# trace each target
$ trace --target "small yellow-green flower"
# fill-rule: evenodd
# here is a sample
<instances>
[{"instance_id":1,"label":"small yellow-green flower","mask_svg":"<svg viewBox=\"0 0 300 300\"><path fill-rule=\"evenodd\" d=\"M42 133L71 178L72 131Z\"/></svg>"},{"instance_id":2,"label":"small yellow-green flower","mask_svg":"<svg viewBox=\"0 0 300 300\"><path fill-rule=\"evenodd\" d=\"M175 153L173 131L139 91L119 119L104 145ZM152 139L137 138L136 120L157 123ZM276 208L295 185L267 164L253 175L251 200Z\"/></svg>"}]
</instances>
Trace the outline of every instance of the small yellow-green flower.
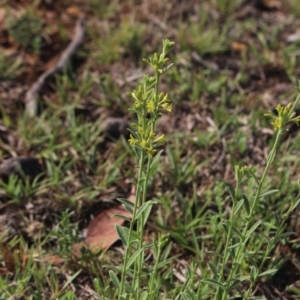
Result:
<instances>
[{"instance_id":1,"label":"small yellow-green flower","mask_svg":"<svg viewBox=\"0 0 300 300\"><path fill-rule=\"evenodd\" d=\"M154 140L153 143L160 144L164 144L165 142L165 136L163 133L162 135Z\"/></svg>"},{"instance_id":2,"label":"small yellow-green flower","mask_svg":"<svg viewBox=\"0 0 300 300\"><path fill-rule=\"evenodd\" d=\"M270 112L265 114L265 116L270 117L274 120L270 123L273 125L274 131L277 131L279 129L283 129L283 128L288 122L292 121L297 123L298 124L300 120L300 116L293 118L292 117L293 114L291 112L292 107L292 103L290 103L286 106L282 106L281 104L278 104L276 108L278 115L273 114L275 113Z\"/></svg>"},{"instance_id":3,"label":"small yellow-green flower","mask_svg":"<svg viewBox=\"0 0 300 300\"><path fill-rule=\"evenodd\" d=\"M134 108L139 108L141 105L139 101L135 101L134 106L136 107Z\"/></svg>"},{"instance_id":4,"label":"small yellow-green flower","mask_svg":"<svg viewBox=\"0 0 300 300\"><path fill-rule=\"evenodd\" d=\"M148 113L153 113L155 110L155 104L153 98L151 98L149 102L147 104L147 109Z\"/></svg>"},{"instance_id":5,"label":"small yellow-green flower","mask_svg":"<svg viewBox=\"0 0 300 300\"><path fill-rule=\"evenodd\" d=\"M130 137L128 141L131 146L132 146L138 143L138 140L136 138L135 139L131 133L130 136Z\"/></svg>"},{"instance_id":6,"label":"small yellow-green flower","mask_svg":"<svg viewBox=\"0 0 300 300\"><path fill-rule=\"evenodd\" d=\"M243 177L248 174L251 170L251 167L244 165L246 166L242 166L236 165L235 167L235 171L236 179L238 182L242 181Z\"/></svg>"},{"instance_id":7,"label":"small yellow-green flower","mask_svg":"<svg viewBox=\"0 0 300 300\"><path fill-rule=\"evenodd\" d=\"M168 112L171 112L172 108L171 102L170 101L168 97L168 94L164 94L162 92L159 96L159 101L158 105L164 109Z\"/></svg>"},{"instance_id":8,"label":"small yellow-green flower","mask_svg":"<svg viewBox=\"0 0 300 300\"><path fill-rule=\"evenodd\" d=\"M154 138L155 134L155 132L151 130L149 134L149 138L151 139Z\"/></svg>"},{"instance_id":9,"label":"small yellow-green flower","mask_svg":"<svg viewBox=\"0 0 300 300\"><path fill-rule=\"evenodd\" d=\"M153 157L153 154L157 151L151 146L146 149L149 156L152 157Z\"/></svg>"},{"instance_id":10,"label":"small yellow-green flower","mask_svg":"<svg viewBox=\"0 0 300 300\"><path fill-rule=\"evenodd\" d=\"M131 93L131 97L133 98L134 106L132 110L137 114L137 121L133 126L134 130L130 136L128 143L136 149L138 149L145 152L150 158L155 152L157 147L165 143L165 136L163 135L156 137L155 128L155 123L161 114L160 110L164 110L168 112L172 111L172 105L166 93L161 93L157 94L159 83L159 79L160 75L170 69L172 65L166 66L164 65L169 59L165 57L174 44L167 40L163 40L163 51L159 56L156 52L150 59L144 59L145 62L152 66L155 72L155 76L149 76L145 75L143 78L143 82Z\"/></svg>"},{"instance_id":11,"label":"small yellow-green flower","mask_svg":"<svg viewBox=\"0 0 300 300\"><path fill-rule=\"evenodd\" d=\"M283 127L283 119L282 117L279 117L275 118L273 122L271 122L272 125L274 129L274 131L276 131L281 128Z\"/></svg>"},{"instance_id":12,"label":"small yellow-green flower","mask_svg":"<svg viewBox=\"0 0 300 300\"><path fill-rule=\"evenodd\" d=\"M140 142L140 146L144 149L146 149L148 145L147 141L144 139L143 138Z\"/></svg>"},{"instance_id":13,"label":"small yellow-green flower","mask_svg":"<svg viewBox=\"0 0 300 300\"><path fill-rule=\"evenodd\" d=\"M170 113L172 110L172 104L170 103L164 103L161 105L163 109L164 109L168 112Z\"/></svg>"}]
</instances>

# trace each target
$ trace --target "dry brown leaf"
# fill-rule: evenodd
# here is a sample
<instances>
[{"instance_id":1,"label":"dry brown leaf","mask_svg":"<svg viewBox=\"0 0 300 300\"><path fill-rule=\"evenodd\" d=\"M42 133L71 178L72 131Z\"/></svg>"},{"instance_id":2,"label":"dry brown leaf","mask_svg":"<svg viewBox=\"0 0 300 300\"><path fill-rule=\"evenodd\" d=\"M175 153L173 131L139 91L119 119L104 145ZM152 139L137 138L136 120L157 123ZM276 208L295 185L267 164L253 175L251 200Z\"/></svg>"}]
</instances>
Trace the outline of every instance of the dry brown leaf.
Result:
<instances>
[{"instance_id":1,"label":"dry brown leaf","mask_svg":"<svg viewBox=\"0 0 300 300\"><path fill-rule=\"evenodd\" d=\"M232 50L237 52L244 53L247 49L247 45L245 43L236 41L234 42L232 42L231 47Z\"/></svg>"},{"instance_id":2,"label":"dry brown leaf","mask_svg":"<svg viewBox=\"0 0 300 300\"><path fill-rule=\"evenodd\" d=\"M121 225L125 222L122 219L114 217L115 214L121 215L125 217L131 217L131 214L123 207L119 205L118 207L112 208L102 212L93 219L88 228L87 233L87 237L85 242L91 246L92 248L96 247L100 247L103 249L108 249L114 242L118 240L118 236L115 228L116 224Z\"/></svg>"},{"instance_id":3,"label":"dry brown leaf","mask_svg":"<svg viewBox=\"0 0 300 300\"><path fill-rule=\"evenodd\" d=\"M28 260L28 256L26 253L25 255L26 249L22 249L16 246L17 247L12 247L7 244L2 244L1 242L0 247L0 251L2 258L5 263L5 268L2 268L1 272L8 273L15 273L16 269L16 259L18 259L18 263L20 264L22 268L27 264Z\"/></svg>"},{"instance_id":4,"label":"dry brown leaf","mask_svg":"<svg viewBox=\"0 0 300 300\"><path fill-rule=\"evenodd\" d=\"M268 9L277 9L281 8L282 4L280 0L261 0L261 4Z\"/></svg>"},{"instance_id":5,"label":"dry brown leaf","mask_svg":"<svg viewBox=\"0 0 300 300\"><path fill-rule=\"evenodd\" d=\"M71 6L67 8L66 12L70 15L75 17L79 17L82 13L82 10L77 6Z\"/></svg>"},{"instance_id":6,"label":"dry brown leaf","mask_svg":"<svg viewBox=\"0 0 300 300\"><path fill-rule=\"evenodd\" d=\"M120 204L116 207L114 207L101 212L91 221L87 229L85 242L74 244L74 255L78 256L80 253L80 248L85 247L89 248L93 251L106 250L115 243L118 239L118 235L115 227L117 224L121 226L124 222L124 220L113 216L117 214L131 219L131 214L124 208L122 204ZM135 194L133 189L128 200L133 203L135 202Z\"/></svg>"}]
</instances>

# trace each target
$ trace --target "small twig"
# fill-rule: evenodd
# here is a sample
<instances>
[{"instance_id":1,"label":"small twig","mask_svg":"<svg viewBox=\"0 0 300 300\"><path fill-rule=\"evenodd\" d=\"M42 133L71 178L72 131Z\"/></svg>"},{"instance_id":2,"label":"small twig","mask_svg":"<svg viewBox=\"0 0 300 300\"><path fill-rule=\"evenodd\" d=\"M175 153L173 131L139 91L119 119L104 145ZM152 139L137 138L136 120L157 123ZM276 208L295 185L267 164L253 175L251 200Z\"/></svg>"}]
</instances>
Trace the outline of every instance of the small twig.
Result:
<instances>
[{"instance_id":1,"label":"small twig","mask_svg":"<svg viewBox=\"0 0 300 300\"><path fill-rule=\"evenodd\" d=\"M61 55L60 58L55 66L46 71L38 77L36 81L32 85L27 92L25 96L25 104L26 110L30 116L35 116L37 109L36 97L42 88L48 78L54 74L62 71L66 67L69 60L74 54L77 50L81 44L83 40L85 32L84 23L84 16L82 16L77 20L74 37L71 42Z\"/></svg>"}]
</instances>

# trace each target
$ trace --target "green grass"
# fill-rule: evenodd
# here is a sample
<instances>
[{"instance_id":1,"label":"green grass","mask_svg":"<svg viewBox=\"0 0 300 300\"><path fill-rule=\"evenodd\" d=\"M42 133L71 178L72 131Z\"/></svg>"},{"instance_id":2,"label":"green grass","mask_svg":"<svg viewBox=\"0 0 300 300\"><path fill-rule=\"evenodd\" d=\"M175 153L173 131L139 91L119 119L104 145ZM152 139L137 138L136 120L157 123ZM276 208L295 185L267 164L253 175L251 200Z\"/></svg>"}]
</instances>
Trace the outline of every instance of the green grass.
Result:
<instances>
[{"instance_id":1,"label":"green grass","mask_svg":"<svg viewBox=\"0 0 300 300\"><path fill-rule=\"evenodd\" d=\"M40 50L42 46L42 31L44 23L42 18L39 17L34 9L27 9L21 16L17 17L12 17L9 21L7 26L8 28L8 32L17 44L27 49L35 54L39 54Z\"/></svg>"},{"instance_id":2,"label":"green grass","mask_svg":"<svg viewBox=\"0 0 300 300\"><path fill-rule=\"evenodd\" d=\"M141 61L160 49L161 38L173 39L176 44L169 56L175 66L162 78L161 89L169 94L174 109L165 123L166 144L153 176L149 179L147 199L156 200L146 226L144 237L149 243L161 234L169 234L169 238L162 249L157 277L159 299L213 299L217 288L202 279L216 280L221 263L220 256L226 244L226 222L232 213L232 199L229 192L235 185L234 164L252 166L260 178L273 142L270 120L263 115L268 111L273 111L278 103L285 105L294 100L296 94L295 85L300 77L299 42L287 43L287 37L300 27L297 1L290 0L280 11L284 17L278 21L276 11L263 11L244 1L188 1L184 4L155 1L150 6L144 1L99 1L85 0L80 8L87 13L87 36L79 54L80 62L73 66L71 71L55 76L39 97L39 116L30 119L25 113L22 101L24 93L45 64L58 54L72 34L74 21L58 18L65 8L76 3L53 4L54 21L44 18L45 8L41 2L30 3L25 1L19 9L32 21L26 23L28 35L22 35L25 25L15 15L9 1L3 2L10 16L0 34L0 50L16 48L14 56L8 58L5 51L0 51L0 145L1 161L14 156L29 155L40 158L46 176L31 182L11 177L8 183L0 182L0 240L6 250L0 249L0 299L117 299L118 293L105 265L121 266L124 255L123 245L120 241L107 252L94 254L87 251L74 261L72 257L72 244L79 242L92 217L116 203L116 197L127 197L137 170L133 152L124 136L113 141L106 138L101 125L108 117L124 117L134 122L135 116L127 109L133 105L129 94L137 85L143 73L148 73L150 69ZM247 242L248 257L242 261L237 278L253 274L254 266L262 261L268 242L278 228L274 214L280 222L289 205L298 197L299 142L298 128L284 134L274 162L268 173L263 190L279 189L278 193L267 196L257 204L250 225L261 219L261 224ZM298 299L300 291L299 284L284 270L292 256L293 265L299 265L299 236L296 210L284 223L282 232L295 232L290 236L281 236L260 272L277 269L277 273L257 278L254 288L268 284L273 291L275 286L288 299ZM148 285L148 277L154 266L153 250L147 249L140 290ZM240 187L238 197L243 193L251 200L257 184L253 178ZM243 206L234 219L234 225L241 233L245 225L246 215ZM55 255L66 261L58 267L42 256ZM245 294L251 280L245 280L236 286ZM31 66L26 58L33 55L40 58L39 64ZM232 42L245 43L245 52L233 49ZM263 290L257 289L250 299L263 299ZM48 35L52 26L59 27L57 33ZM232 255L226 266L231 269ZM238 294L238 290L232 290L231 296ZM290 270L298 276L297 268ZM278 283L276 276L285 279ZM279 298L275 291L272 297Z\"/></svg>"}]
</instances>

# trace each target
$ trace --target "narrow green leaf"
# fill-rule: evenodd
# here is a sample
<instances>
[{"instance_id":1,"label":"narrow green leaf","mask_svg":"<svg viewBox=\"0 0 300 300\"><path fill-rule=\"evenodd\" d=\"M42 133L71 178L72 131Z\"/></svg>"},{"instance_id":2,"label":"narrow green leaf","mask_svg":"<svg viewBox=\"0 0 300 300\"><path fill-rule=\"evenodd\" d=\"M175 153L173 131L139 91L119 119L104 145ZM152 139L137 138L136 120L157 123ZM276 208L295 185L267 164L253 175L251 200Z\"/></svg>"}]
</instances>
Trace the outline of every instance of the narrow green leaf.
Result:
<instances>
[{"instance_id":1,"label":"narrow green leaf","mask_svg":"<svg viewBox=\"0 0 300 300\"><path fill-rule=\"evenodd\" d=\"M112 269L116 271L117 272L122 272L123 268L122 264L121 266L115 266L106 264L101 267L103 268Z\"/></svg>"},{"instance_id":2,"label":"narrow green leaf","mask_svg":"<svg viewBox=\"0 0 300 300\"><path fill-rule=\"evenodd\" d=\"M230 290L232 290L239 282L240 284L240 280L236 278L235 278L233 279L232 279L229 289Z\"/></svg>"},{"instance_id":3,"label":"narrow green leaf","mask_svg":"<svg viewBox=\"0 0 300 300\"><path fill-rule=\"evenodd\" d=\"M228 249L233 249L239 247L241 245L240 241L239 243L234 244L228 247Z\"/></svg>"},{"instance_id":4,"label":"narrow green leaf","mask_svg":"<svg viewBox=\"0 0 300 300\"><path fill-rule=\"evenodd\" d=\"M275 193L279 191L278 189L275 189L265 192L258 197L263 198L267 196Z\"/></svg>"},{"instance_id":5,"label":"narrow green leaf","mask_svg":"<svg viewBox=\"0 0 300 300\"><path fill-rule=\"evenodd\" d=\"M124 284L125 290L131 294L131 295L135 297L133 298L136 298L136 293L132 287L127 283L125 282Z\"/></svg>"},{"instance_id":6,"label":"narrow green leaf","mask_svg":"<svg viewBox=\"0 0 300 300\"><path fill-rule=\"evenodd\" d=\"M129 244L130 243L131 244L139 242L140 238L138 234L135 230L132 230L131 235L131 239L129 243L127 242L128 243L127 247ZM122 227L119 225L116 225L116 229L118 233L118 231L117 226L120 228L121 227L121 230L123 234L124 238L128 237L127 238L126 240L128 239L129 235L129 233L130 229L126 227ZM123 241L120 236L118 237ZM119 233L118 234L119 236Z\"/></svg>"},{"instance_id":7,"label":"narrow green leaf","mask_svg":"<svg viewBox=\"0 0 300 300\"><path fill-rule=\"evenodd\" d=\"M248 197L247 199L246 195L243 194L244 206L245 209L248 215L249 215L250 211L250 207Z\"/></svg>"},{"instance_id":8,"label":"narrow green leaf","mask_svg":"<svg viewBox=\"0 0 300 300\"><path fill-rule=\"evenodd\" d=\"M288 211L288 215L289 214L298 206L300 202L300 198L296 200L293 204Z\"/></svg>"},{"instance_id":9,"label":"narrow green leaf","mask_svg":"<svg viewBox=\"0 0 300 300\"><path fill-rule=\"evenodd\" d=\"M163 68L163 73L167 72L174 64L175 63L172 63L167 66L168 67Z\"/></svg>"},{"instance_id":10,"label":"narrow green leaf","mask_svg":"<svg viewBox=\"0 0 300 300\"><path fill-rule=\"evenodd\" d=\"M232 229L234 232L235 233L239 236L242 237L242 233L240 229L238 229L234 226L232 226Z\"/></svg>"},{"instance_id":11,"label":"narrow green leaf","mask_svg":"<svg viewBox=\"0 0 300 300\"><path fill-rule=\"evenodd\" d=\"M124 215L114 214L113 217L115 217L129 222L132 220L128 218L123 216Z\"/></svg>"},{"instance_id":12,"label":"narrow green leaf","mask_svg":"<svg viewBox=\"0 0 300 300\"><path fill-rule=\"evenodd\" d=\"M252 283L253 282L255 281L258 273L258 271L256 267L257 266L252 265L254 266L251 266L250 271L250 275Z\"/></svg>"},{"instance_id":13,"label":"narrow green leaf","mask_svg":"<svg viewBox=\"0 0 300 300\"><path fill-rule=\"evenodd\" d=\"M175 240L183 245L186 245L187 243L186 239L179 233L174 231L175 232L172 232L170 233L172 238L175 239Z\"/></svg>"},{"instance_id":14,"label":"narrow green leaf","mask_svg":"<svg viewBox=\"0 0 300 300\"><path fill-rule=\"evenodd\" d=\"M63 289L63 290L67 288L70 283L80 274L82 270L77 271L75 274L74 274L68 278L67 282L64 284Z\"/></svg>"},{"instance_id":15,"label":"narrow green leaf","mask_svg":"<svg viewBox=\"0 0 300 300\"><path fill-rule=\"evenodd\" d=\"M162 253L161 256L161 260L163 261L167 259L168 258L173 245L173 244L171 241L165 248Z\"/></svg>"},{"instance_id":16,"label":"narrow green leaf","mask_svg":"<svg viewBox=\"0 0 300 300\"><path fill-rule=\"evenodd\" d=\"M220 288L223 289L225 288L225 286L219 282L215 280L211 279L202 279L201 282L210 284Z\"/></svg>"},{"instance_id":17,"label":"narrow green leaf","mask_svg":"<svg viewBox=\"0 0 300 300\"><path fill-rule=\"evenodd\" d=\"M163 151L164 150L160 150L155 156L152 160L151 164L150 165L150 173L152 170L156 165L157 164L160 157Z\"/></svg>"},{"instance_id":18,"label":"narrow green leaf","mask_svg":"<svg viewBox=\"0 0 300 300\"><path fill-rule=\"evenodd\" d=\"M278 228L280 226L280 222L278 216L279 215L275 212L273 212L276 225Z\"/></svg>"},{"instance_id":19,"label":"narrow green leaf","mask_svg":"<svg viewBox=\"0 0 300 300\"><path fill-rule=\"evenodd\" d=\"M148 219L152 209L152 205L150 206L144 211L143 225L144 227Z\"/></svg>"},{"instance_id":20,"label":"narrow green leaf","mask_svg":"<svg viewBox=\"0 0 300 300\"><path fill-rule=\"evenodd\" d=\"M214 266L210 263L208 263L208 265L212 272L217 279L218 275L219 277L217 269L214 267L216 266Z\"/></svg>"},{"instance_id":21,"label":"narrow green leaf","mask_svg":"<svg viewBox=\"0 0 300 300\"><path fill-rule=\"evenodd\" d=\"M128 200L124 198L117 198L118 201L122 203L126 210L132 214L133 214L134 204Z\"/></svg>"},{"instance_id":22,"label":"narrow green leaf","mask_svg":"<svg viewBox=\"0 0 300 300\"><path fill-rule=\"evenodd\" d=\"M176 255L178 256L175 256L171 258L166 260L167 261L161 261L159 264L158 262L157 269L161 269L167 265L170 267L170 266L174 260L171 260L176 257L176 258L180 256L181 255Z\"/></svg>"},{"instance_id":23,"label":"narrow green leaf","mask_svg":"<svg viewBox=\"0 0 300 300\"><path fill-rule=\"evenodd\" d=\"M144 217L143 219L144 221L144 226L146 222L151 211L153 204L155 204L158 202L151 200L146 202L138 209L137 215L136 213L136 218L135 220L139 219L143 213Z\"/></svg>"},{"instance_id":24,"label":"narrow green leaf","mask_svg":"<svg viewBox=\"0 0 300 300\"><path fill-rule=\"evenodd\" d=\"M222 226L226 234L228 234L229 230L228 232L228 225L226 221L224 220L222 220Z\"/></svg>"},{"instance_id":25,"label":"narrow green leaf","mask_svg":"<svg viewBox=\"0 0 300 300\"><path fill-rule=\"evenodd\" d=\"M244 296L244 291L241 290L239 286L236 286L234 287L236 291L237 291L241 298L242 298L243 294Z\"/></svg>"},{"instance_id":26,"label":"narrow green leaf","mask_svg":"<svg viewBox=\"0 0 300 300\"><path fill-rule=\"evenodd\" d=\"M188 223L185 227L188 231L188 229L194 229L197 225L198 227L198 224L202 222L202 219L197 218Z\"/></svg>"},{"instance_id":27,"label":"narrow green leaf","mask_svg":"<svg viewBox=\"0 0 300 300\"><path fill-rule=\"evenodd\" d=\"M231 197L234 202L235 200L235 192L231 185L227 184L226 183L226 188L230 194Z\"/></svg>"},{"instance_id":28,"label":"narrow green leaf","mask_svg":"<svg viewBox=\"0 0 300 300\"><path fill-rule=\"evenodd\" d=\"M141 239L140 238L139 234L134 230L132 230L131 235L132 239L137 240ZM129 235L129 228L125 227L122 228L125 230L126 230L128 235Z\"/></svg>"},{"instance_id":29,"label":"narrow green leaf","mask_svg":"<svg viewBox=\"0 0 300 300\"><path fill-rule=\"evenodd\" d=\"M250 168L249 171L251 175L252 175L255 180L257 184L258 186L259 184L259 179L257 177L255 173L254 173L252 168Z\"/></svg>"},{"instance_id":30,"label":"narrow green leaf","mask_svg":"<svg viewBox=\"0 0 300 300\"><path fill-rule=\"evenodd\" d=\"M144 251L144 249L142 248L138 250L133 253L130 258L127 264L127 269L125 270L129 269L129 268L132 264L137 258L140 254L140 253Z\"/></svg>"},{"instance_id":31,"label":"narrow green leaf","mask_svg":"<svg viewBox=\"0 0 300 300\"><path fill-rule=\"evenodd\" d=\"M126 247L128 243L128 232L125 232L127 231L123 229L126 227L121 227L121 226L117 224L116 226L116 230L120 239L124 244Z\"/></svg>"},{"instance_id":32,"label":"narrow green leaf","mask_svg":"<svg viewBox=\"0 0 300 300\"><path fill-rule=\"evenodd\" d=\"M272 269L268 270L259 274L259 278L260 277L267 275L273 275L274 274L279 270L275 269Z\"/></svg>"},{"instance_id":33,"label":"narrow green leaf","mask_svg":"<svg viewBox=\"0 0 300 300\"><path fill-rule=\"evenodd\" d=\"M247 254L247 260L249 260L252 266L253 266L257 267L257 263L254 258L254 256L253 258L250 254L249 257Z\"/></svg>"},{"instance_id":34,"label":"narrow green leaf","mask_svg":"<svg viewBox=\"0 0 300 300\"><path fill-rule=\"evenodd\" d=\"M153 239L153 244L152 245L155 257L156 256L157 256L159 249L158 245L158 241L154 240Z\"/></svg>"},{"instance_id":35,"label":"narrow green leaf","mask_svg":"<svg viewBox=\"0 0 300 300\"><path fill-rule=\"evenodd\" d=\"M267 160L272 162L274 159L276 155L276 150L274 149L275 150L270 152Z\"/></svg>"},{"instance_id":36,"label":"narrow green leaf","mask_svg":"<svg viewBox=\"0 0 300 300\"><path fill-rule=\"evenodd\" d=\"M288 236L290 236L296 233L294 232L285 232L281 234L280 234L278 238L284 238Z\"/></svg>"},{"instance_id":37,"label":"narrow green leaf","mask_svg":"<svg viewBox=\"0 0 300 300\"><path fill-rule=\"evenodd\" d=\"M142 187L144 182L146 179L147 178L143 177L139 179L137 185L137 186Z\"/></svg>"},{"instance_id":38,"label":"narrow green leaf","mask_svg":"<svg viewBox=\"0 0 300 300\"><path fill-rule=\"evenodd\" d=\"M219 253L215 251L209 251L206 253L213 254L215 256L220 257L218 258L223 258L223 256Z\"/></svg>"},{"instance_id":39,"label":"narrow green leaf","mask_svg":"<svg viewBox=\"0 0 300 300\"><path fill-rule=\"evenodd\" d=\"M230 273L230 269L225 265L224 267L225 271L229 274ZM229 257L229 253L228 253L226 258L225 256L225 261L227 262Z\"/></svg>"},{"instance_id":40,"label":"narrow green leaf","mask_svg":"<svg viewBox=\"0 0 300 300\"><path fill-rule=\"evenodd\" d=\"M236 215L238 211L239 211L242 206L244 202L243 198L242 200L238 201L238 202L235 207L234 210L233 214Z\"/></svg>"},{"instance_id":41,"label":"narrow green leaf","mask_svg":"<svg viewBox=\"0 0 300 300\"><path fill-rule=\"evenodd\" d=\"M247 231L246 236L246 238L250 236L257 228L261 223L263 221L259 220Z\"/></svg>"},{"instance_id":42,"label":"narrow green leaf","mask_svg":"<svg viewBox=\"0 0 300 300\"><path fill-rule=\"evenodd\" d=\"M132 210L131 206L126 205L128 204L123 204L124 208L130 213L133 215L133 208Z\"/></svg>"},{"instance_id":43,"label":"narrow green leaf","mask_svg":"<svg viewBox=\"0 0 300 300\"><path fill-rule=\"evenodd\" d=\"M140 298L140 300L145 300L149 299L149 293L146 291L144 291Z\"/></svg>"},{"instance_id":44,"label":"narrow green leaf","mask_svg":"<svg viewBox=\"0 0 300 300\"><path fill-rule=\"evenodd\" d=\"M118 278L115 273L111 270L109 270L109 274L112 280L117 288L120 289L120 283Z\"/></svg>"},{"instance_id":45,"label":"narrow green leaf","mask_svg":"<svg viewBox=\"0 0 300 300\"><path fill-rule=\"evenodd\" d=\"M141 157L141 151L137 146L133 145L132 148L137 158L140 159Z\"/></svg>"},{"instance_id":46,"label":"narrow green leaf","mask_svg":"<svg viewBox=\"0 0 300 300\"><path fill-rule=\"evenodd\" d=\"M247 281L251 278L250 277L249 275L244 275L246 276L241 276L240 278L240 282Z\"/></svg>"}]
</instances>

